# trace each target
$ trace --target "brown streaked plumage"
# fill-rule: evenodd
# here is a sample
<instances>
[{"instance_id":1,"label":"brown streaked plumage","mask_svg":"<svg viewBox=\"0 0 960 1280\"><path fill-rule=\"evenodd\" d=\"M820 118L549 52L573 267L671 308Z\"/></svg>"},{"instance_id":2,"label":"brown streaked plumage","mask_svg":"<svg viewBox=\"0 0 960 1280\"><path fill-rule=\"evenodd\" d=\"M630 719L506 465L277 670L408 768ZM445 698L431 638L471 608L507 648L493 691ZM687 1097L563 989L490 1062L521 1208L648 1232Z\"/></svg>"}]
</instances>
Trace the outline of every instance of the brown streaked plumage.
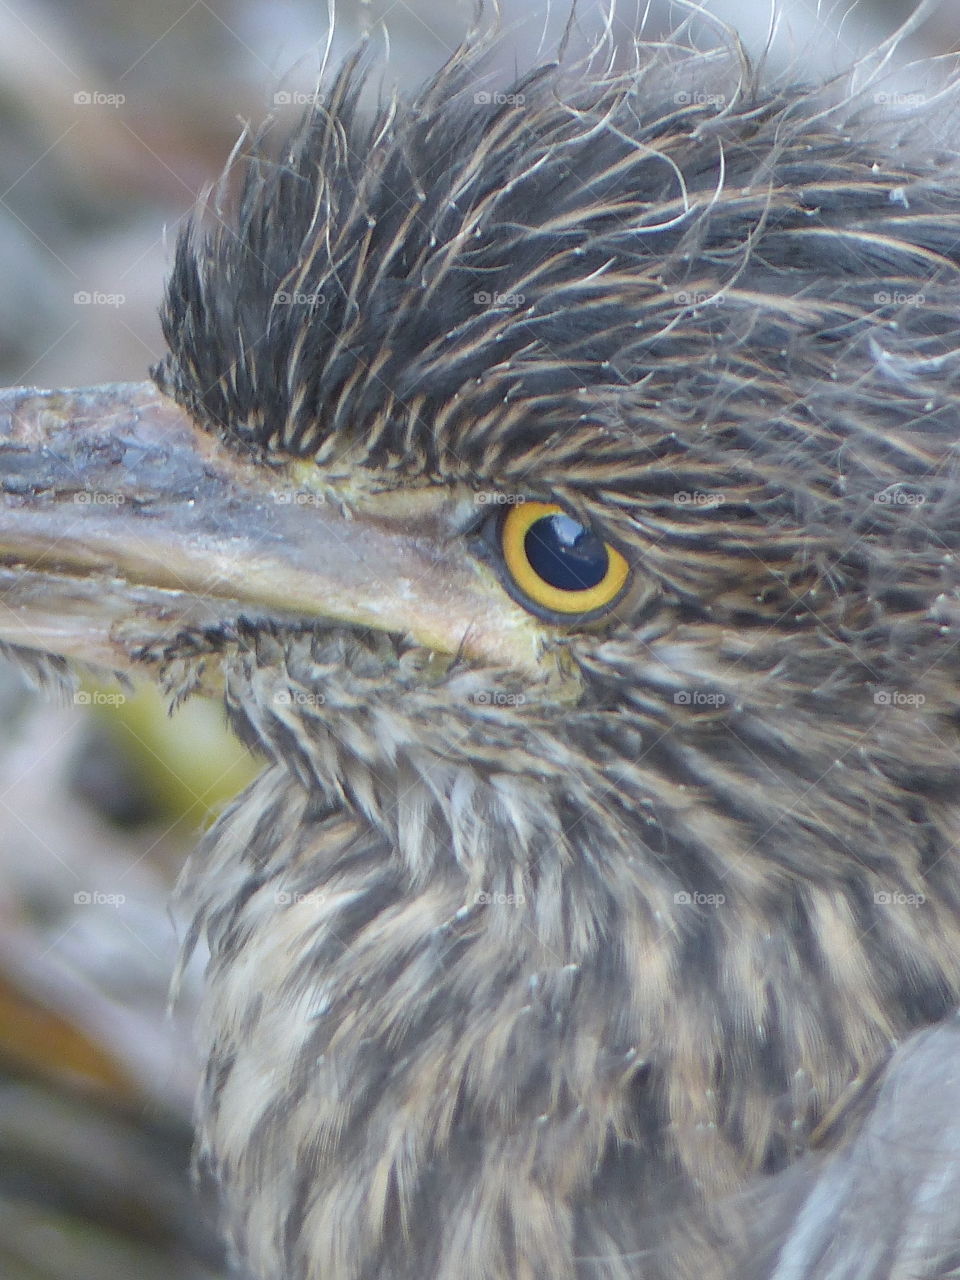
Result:
<instances>
[{"instance_id":1,"label":"brown streaked plumage","mask_svg":"<svg viewBox=\"0 0 960 1280\"><path fill-rule=\"evenodd\" d=\"M956 321L960 265L960 176L938 114L884 123L865 98L767 84L744 60L642 47L629 74L542 66L495 96L469 43L413 104L392 103L370 123L356 104L363 78L351 62L277 157L262 136L234 160L235 210L210 233L182 237L163 315L170 349L152 388L112 389L109 402L9 392L5 404L2 634L15 643L152 671L176 695L221 684L234 727L268 762L264 773L206 835L185 882L210 954L199 1153L222 1184L229 1238L261 1280L650 1280L661 1277L941 1277L960 1267L960 1083L952 1070L960 980L959 765L956 616L960 530ZM505 579L500 511L521 499L555 503L631 562L630 585L600 617L552 616ZM120 494L114 503L63 505L76 489Z\"/></svg>"}]
</instances>

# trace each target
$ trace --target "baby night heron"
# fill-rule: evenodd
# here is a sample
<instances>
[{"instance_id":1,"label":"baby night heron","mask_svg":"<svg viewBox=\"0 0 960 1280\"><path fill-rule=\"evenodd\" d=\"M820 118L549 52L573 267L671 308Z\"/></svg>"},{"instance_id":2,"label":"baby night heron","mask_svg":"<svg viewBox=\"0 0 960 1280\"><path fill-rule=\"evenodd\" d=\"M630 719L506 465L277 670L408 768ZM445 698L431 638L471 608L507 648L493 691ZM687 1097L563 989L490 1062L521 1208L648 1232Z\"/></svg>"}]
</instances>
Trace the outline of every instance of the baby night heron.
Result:
<instances>
[{"instance_id":1,"label":"baby night heron","mask_svg":"<svg viewBox=\"0 0 960 1280\"><path fill-rule=\"evenodd\" d=\"M196 690L221 692L233 727L266 761L264 771L207 834L187 876L198 938L210 945L198 1155L221 1185L229 1240L257 1280L611 1280L689 1277L935 1277L960 1267L960 857L960 483L955 464L960 421L960 183L949 121L931 109L884 123L870 98L763 86L740 60L645 48L630 74L541 67L502 93L491 93L468 46L413 103L365 115L351 63L281 150L253 138L233 162L212 229L182 236L163 312L169 352L145 385L3 395L0 632L9 646L154 675L176 700Z\"/></svg>"}]
</instances>

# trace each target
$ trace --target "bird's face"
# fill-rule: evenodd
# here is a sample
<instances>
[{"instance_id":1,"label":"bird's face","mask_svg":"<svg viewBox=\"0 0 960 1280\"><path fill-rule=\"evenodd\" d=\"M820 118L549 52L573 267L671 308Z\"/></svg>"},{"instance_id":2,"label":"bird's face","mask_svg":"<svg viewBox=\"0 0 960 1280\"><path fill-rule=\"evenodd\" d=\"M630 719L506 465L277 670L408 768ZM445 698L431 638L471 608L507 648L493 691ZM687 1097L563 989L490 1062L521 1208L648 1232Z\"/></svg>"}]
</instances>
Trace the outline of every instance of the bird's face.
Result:
<instances>
[{"instance_id":1,"label":"bird's face","mask_svg":"<svg viewBox=\"0 0 960 1280\"><path fill-rule=\"evenodd\" d=\"M577 1199L602 1186L610 1238L631 1239L630 1193L670 1171L671 1196L690 1198L784 1164L898 1035L945 1012L960 990L955 622L955 383L942 372L953 321L960 202L879 139L854 141L827 104L733 80L707 104L656 95L657 76L601 79L574 90L544 70L496 102L472 103L469 61L451 66L415 107L360 123L349 68L275 161L256 140L241 165L236 212L207 235L182 238L163 316L170 352L150 384L73 394L8 392L3 405L2 636L16 645L155 673L175 696L222 684L234 724L273 764L206 842L200 919L214 953L207 1143L264 1273L295 1256L311 1213L315 1254L338 1278L378 1247L404 1251L413 1206L471 1197L488 1274L512 1274L496 1226L508 1170L548 1207L522 1235L533 1275L563 1275ZM333 1231L351 1189L380 1207ZM269 1214L282 1200L300 1225L281 1246ZM905 278L923 284L923 312L897 303ZM286 1170L284 1141L313 1179L307 1188ZM354 1186L335 1182L340 1151L352 1152ZM418 1247L455 1258L456 1233Z\"/></svg>"}]
</instances>

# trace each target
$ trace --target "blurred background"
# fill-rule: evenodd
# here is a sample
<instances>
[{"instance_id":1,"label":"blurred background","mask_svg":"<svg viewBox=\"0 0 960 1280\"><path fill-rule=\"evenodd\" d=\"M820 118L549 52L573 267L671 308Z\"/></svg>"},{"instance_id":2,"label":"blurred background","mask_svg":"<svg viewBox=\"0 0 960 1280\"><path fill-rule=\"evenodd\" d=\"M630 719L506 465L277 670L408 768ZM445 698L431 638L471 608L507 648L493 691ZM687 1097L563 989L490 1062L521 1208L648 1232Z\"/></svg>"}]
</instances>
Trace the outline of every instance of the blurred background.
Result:
<instances>
[{"instance_id":1,"label":"blurred background","mask_svg":"<svg viewBox=\"0 0 960 1280\"><path fill-rule=\"evenodd\" d=\"M159 697L113 684L85 682L72 693L38 691L20 670L0 662L0 1278L13 1280L205 1280L232 1275L210 1226L209 1195L189 1179L190 1109L198 1070L189 1033L202 961L189 972L172 1014L167 1013L168 989L185 923L170 906L172 885L198 832L251 775L255 765L226 733L219 707L196 701L169 719ZM178 227L204 186L217 177L244 121L256 122L314 89L330 28L326 5L303 0L3 0L0 14L0 379L49 386L142 378L163 352L156 312ZM798 80L831 73L889 34L915 7L895 0L828 7L783 0L775 23L770 5L715 2L702 7L715 18L736 23L749 49L760 52L774 26L772 62ZM330 57L334 63L366 33L385 51L386 82L411 87L443 62L470 23L474 0L338 0ZM557 39L567 8L505 0L498 59L507 75ZM898 64L954 52L960 32L960 1L943 0L898 51ZM690 14L681 5L649 5L644 34L658 39ZM623 0L612 24L626 38L641 27L635 7ZM898 73L910 90L932 83L930 69L909 67ZM589 29L599 12L581 0L580 24ZM717 41L707 17L694 24L704 41Z\"/></svg>"}]
</instances>

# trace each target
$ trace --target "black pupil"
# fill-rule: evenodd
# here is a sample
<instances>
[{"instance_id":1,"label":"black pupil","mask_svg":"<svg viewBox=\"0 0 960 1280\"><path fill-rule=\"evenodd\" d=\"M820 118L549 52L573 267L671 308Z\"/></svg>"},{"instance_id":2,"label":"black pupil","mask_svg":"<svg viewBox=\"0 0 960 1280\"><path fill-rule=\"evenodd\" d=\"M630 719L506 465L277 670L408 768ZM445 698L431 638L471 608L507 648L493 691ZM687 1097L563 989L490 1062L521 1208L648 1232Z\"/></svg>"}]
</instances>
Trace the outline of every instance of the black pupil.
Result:
<instances>
[{"instance_id":1,"label":"black pupil","mask_svg":"<svg viewBox=\"0 0 960 1280\"><path fill-rule=\"evenodd\" d=\"M603 543L595 534L578 522L563 513L555 513L536 520L525 533L524 548L528 561L537 574L549 585L565 591L576 591L592 588L602 581L608 569L608 554Z\"/></svg>"}]
</instances>

